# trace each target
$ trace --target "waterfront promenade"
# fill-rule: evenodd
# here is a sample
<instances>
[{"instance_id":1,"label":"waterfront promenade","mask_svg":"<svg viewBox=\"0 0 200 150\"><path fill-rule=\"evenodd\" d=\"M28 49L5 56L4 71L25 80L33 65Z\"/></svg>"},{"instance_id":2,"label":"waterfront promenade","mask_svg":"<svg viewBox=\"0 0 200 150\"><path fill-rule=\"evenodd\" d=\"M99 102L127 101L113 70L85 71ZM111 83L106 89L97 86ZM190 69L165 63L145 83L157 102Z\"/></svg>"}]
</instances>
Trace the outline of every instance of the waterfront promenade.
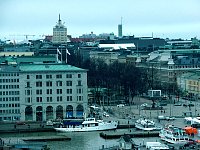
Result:
<instances>
[{"instance_id":1,"label":"waterfront promenade","mask_svg":"<svg viewBox=\"0 0 200 150\"><path fill-rule=\"evenodd\" d=\"M173 103L166 106L163 106L163 110L151 110L153 109L148 110L142 109L144 108L140 106L144 103L146 103L150 106L152 103L152 101L144 98L140 98L140 99L136 98L135 103L134 105L121 107L113 106L104 106L104 110L101 112L106 111L109 115L109 117L103 117L104 120L114 120L119 121L119 125L134 125L136 119L140 118L142 116L153 119L158 122L157 117L161 115L166 116L172 116L176 118L173 122L176 125L182 125L183 119L185 117L187 117L183 114L190 111L192 116L198 116L200 113L200 102L192 102L195 106L188 108L190 107L180 106L175 106ZM9 133L20 132L35 132L50 131L54 131L53 127L51 126L46 126L46 122L27 122L26 121L24 125L17 125L16 122L0 122L0 133L11 132ZM190 102L189 101L180 99L180 103L185 104L189 104ZM159 122L162 124L167 123L167 121L163 121Z\"/></svg>"}]
</instances>

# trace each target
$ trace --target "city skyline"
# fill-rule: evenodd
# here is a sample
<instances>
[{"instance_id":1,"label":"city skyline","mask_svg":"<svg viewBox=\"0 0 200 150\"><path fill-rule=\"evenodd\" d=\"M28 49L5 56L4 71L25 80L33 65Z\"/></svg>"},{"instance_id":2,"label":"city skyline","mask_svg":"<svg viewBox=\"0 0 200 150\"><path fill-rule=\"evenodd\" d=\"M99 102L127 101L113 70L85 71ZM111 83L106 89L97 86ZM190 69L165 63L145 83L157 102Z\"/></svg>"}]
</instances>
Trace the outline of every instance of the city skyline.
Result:
<instances>
[{"instance_id":1,"label":"city skyline","mask_svg":"<svg viewBox=\"0 0 200 150\"><path fill-rule=\"evenodd\" d=\"M139 1L133 0L128 0L122 1L118 0L100 1L84 0L86 1L74 0L75 1L64 0L54 1L56 0L48 1L47 0L41 1L37 0L33 1L17 0L19 1L12 0L0 1L1 16L0 17L0 39L11 38L9 39L26 38L22 35L37 35L35 36L49 35L53 35L53 28L58 20L58 15L61 14L61 18L68 30L68 35L72 35L72 37L77 37L83 34L89 34L92 32L97 35L103 33L113 33L118 36L118 26L121 22L121 17L123 18L122 22L123 26L123 35L128 36L128 35L143 36L151 36L165 38L180 38L189 39L193 37L200 38L200 21L199 19L200 15L199 11L200 7L200 2L197 0L178 0L174 1L170 0L151 0L153 1L143 0ZM21 38L16 36L21 35Z\"/></svg>"}]
</instances>

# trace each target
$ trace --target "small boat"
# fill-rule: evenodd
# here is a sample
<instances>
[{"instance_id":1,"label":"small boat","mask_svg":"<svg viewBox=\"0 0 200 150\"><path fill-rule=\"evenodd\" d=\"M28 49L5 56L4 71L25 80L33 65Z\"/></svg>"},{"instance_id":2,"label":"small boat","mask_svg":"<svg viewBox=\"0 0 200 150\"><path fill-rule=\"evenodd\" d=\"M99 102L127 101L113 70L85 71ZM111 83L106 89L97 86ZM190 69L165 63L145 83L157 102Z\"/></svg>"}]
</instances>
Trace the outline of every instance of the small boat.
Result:
<instances>
[{"instance_id":1,"label":"small boat","mask_svg":"<svg viewBox=\"0 0 200 150\"><path fill-rule=\"evenodd\" d=\"M158 130L162 128L157 127L154 121L149 119L143 118L138 119L135 123L135 127L138 129L140 129L146 131Z\"/></svg>"},{"instance_id":2,"label":"small boat","mask_svg":"<svg viewBox=\"0 0 200 150\"><path fill-rule=\"evenodd\" d=\"M118 122L116 121L111 121L105 122L102 120L97 120L94 118L86 118L82 123L78 124L63 126L63 124L61 124L59 128L53 128L57 131L64 132L81 132L96 131L100 131L116 129L118 124Z\"/></svg>"},{"instance_id":3,"label":"small boat","mask_svg":"<svg viewBox=\"0 0 200 150\"><path fill-rule=\"evenodd\" d=\"M169 125L167 126L166 126L162 129L161 130L159 134L159 135L161 139L162 140L172 144L185 144L189 142L189 137L186 133L184 129L177 127L172 126L174 125Z\"/></svg>"}]
</instances>

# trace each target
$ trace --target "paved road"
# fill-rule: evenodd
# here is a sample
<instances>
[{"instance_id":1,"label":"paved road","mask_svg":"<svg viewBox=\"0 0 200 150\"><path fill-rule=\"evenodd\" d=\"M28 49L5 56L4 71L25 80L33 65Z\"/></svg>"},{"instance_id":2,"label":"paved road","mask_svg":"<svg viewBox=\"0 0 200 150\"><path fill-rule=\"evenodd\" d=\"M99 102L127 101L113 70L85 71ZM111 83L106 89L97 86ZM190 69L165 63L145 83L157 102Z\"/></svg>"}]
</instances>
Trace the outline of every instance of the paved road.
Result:
<instances>
[{"instance_id":1,"label":"paved road","mask_svg":"<svg viewBox=\"0 0 200 150\"><path fill-rule=\"evenodd\" d=\"M189 112L191 112L192 116L199 116L200 112L200 101L195 102L193 101L191 102L187 100L180 99L178 103L184 104L188 104L191 103L195 105L197 105L192 107L177 106L174 105L174 100L171 104L167 104L167 106L163 106L163 110L146 110L141 107L141 104L146 103L149 105L153 104L152 103L152 101L147 99L141 98L140 99L136 98L135 103L135 105L121 107L113 106L105 106L105 110L109 113L110 117L104 117L105 120L119 120L121 124L134 123L136 119L140 118L142 116L154 119L155 121L157 118L157 117L162 115L165 116L174 116L175 118L179 118L181 119L176 119L173 123L184 126L185 125L183 122L183 118L186 117L184 113L188 112L187 113L186 115L189 115L188 111ZM168 123L167 121L163 121L161 122ZM196 108L196 113L195 111Z\"/></svg>"},{"instance_id":2,"label":"paved road","mask_svg":"<svg viewBox=\"0 0 200 150\"><path fill-rule=\"evenodd\" d=\"M152 102L153 101L142 98L137 98L134 100L135 104L134 105L121 107L113 106L105 106L105 111L107 111L110 116L111 117L104 117L104 120L118 120L120 124L134 124L135 120L139 118L140 116L144 116L149 118L153 118L156 119L159 115L170 116L174 116L179 118L181 117L183 121L184 116L185 117L183 113L186 112L192 112L193 117L195 114L195 109L197 110L196 112L196 116L199 116L200 112L200 101L191 103L196 104L196 107L190 107L178 106L174 106L174 104L168 104L167 106L163 106L164 110L163 111L159 110L146 110L142 109L141 104L146 103L148 103L150 106ZM15 127L15 123L6 123L0 122L0 129L3 130L23 129L42 128L42 124L39 122L31 122L27 123L24 125L16 125ZM180 99L182 100L179 101L186 104L190 103L189 101ZM44 128L53 128L51 127L44 125ZM182 121L178 120L181 122L184 122Z\"/></svg>"}]
</instances>

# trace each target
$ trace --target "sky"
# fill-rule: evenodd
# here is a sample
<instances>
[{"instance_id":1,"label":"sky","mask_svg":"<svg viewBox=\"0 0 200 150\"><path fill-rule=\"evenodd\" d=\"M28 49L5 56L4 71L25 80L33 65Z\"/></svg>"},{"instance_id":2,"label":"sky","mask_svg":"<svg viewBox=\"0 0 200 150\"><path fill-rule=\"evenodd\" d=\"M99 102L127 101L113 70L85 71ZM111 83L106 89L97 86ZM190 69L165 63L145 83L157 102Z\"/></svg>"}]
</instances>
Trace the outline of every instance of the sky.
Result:
<instances>
[{"instance_id":1,"label":"sky","mask_svg":"<svg viewBox=\"0 0 200 150\"><path fill-rule=\"evenodd\" d=\"M103 33L113 33L118 36L118 24L120 24L122 17L123 33L124 36L133 35L137 37L149 37L149 36L165 38L178 38L189 39L195 37L200 38L200 0L0 0L0 39L4 40L9 39L25 39L25 35L31 35L27 38L43 37L45 35L53 35L53 28L58 20L59 13L61 15L61 19L65 24L68 30L68 34L74 37L78 37L83 34L88 34L92 32L97 35Z\"/></svg>"}]
</instances>

